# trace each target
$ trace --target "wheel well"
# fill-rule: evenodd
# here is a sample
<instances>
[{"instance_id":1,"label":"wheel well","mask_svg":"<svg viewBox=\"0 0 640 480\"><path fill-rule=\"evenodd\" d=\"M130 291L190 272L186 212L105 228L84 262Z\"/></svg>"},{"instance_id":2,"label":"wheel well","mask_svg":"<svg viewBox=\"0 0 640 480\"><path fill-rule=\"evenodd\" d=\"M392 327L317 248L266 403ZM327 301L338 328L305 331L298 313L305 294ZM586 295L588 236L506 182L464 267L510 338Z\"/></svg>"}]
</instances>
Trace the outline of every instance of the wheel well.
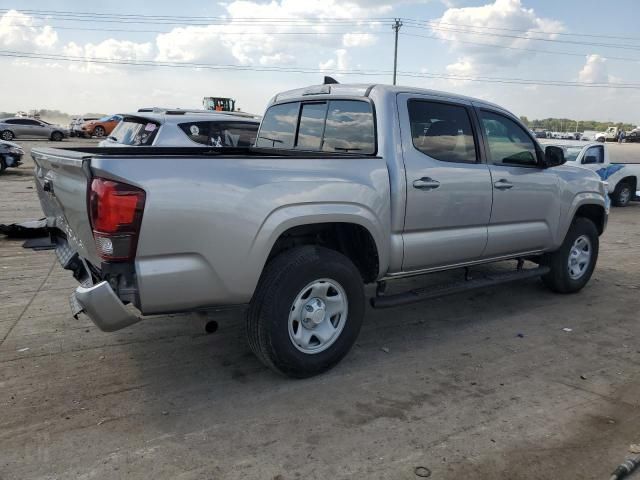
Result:
<instances>
[{"instance_id":1,"label":"wheel well","mask_svg":"<svg viewBox=\"0 0 640 480\"><path fill-rule=\"evenodd\" d=\"M604 208L598 205L589 204L591 205L581 205L576 212L575 217L581 217L586 218L590 220L595 224L599 234L602 234L604 230L605 220L605 212Z\"/></svg>"},{"instance_id":2,"label":"wheel well","mask_svg":"<svg viewBox=\"0 0 640 480\"><path fill-rule=\"evenodd\" d=\"M370 232L359 224L337 222L339 223L327 223L311 224L293 227L282 233L275 243L269 255L268 261L286 250L303 245L317 245L332 249L341 253L350 258L359 270L365 283L371 283L377 278L379 266L379 259L376 245Z\"/></svg>"},{"instance_id":3,"label":"wheel well","mask_svg":"<svg viewBox=\"0 0 640 480\"><path fill-rule=\"evenodd\" d=\"M629 184L633 191L635 192L635 191L637 187L637 178L634 176L630 176L622 179L618 182L618 186L619 185L623 183Z\"/></svg>"}]
</instances>

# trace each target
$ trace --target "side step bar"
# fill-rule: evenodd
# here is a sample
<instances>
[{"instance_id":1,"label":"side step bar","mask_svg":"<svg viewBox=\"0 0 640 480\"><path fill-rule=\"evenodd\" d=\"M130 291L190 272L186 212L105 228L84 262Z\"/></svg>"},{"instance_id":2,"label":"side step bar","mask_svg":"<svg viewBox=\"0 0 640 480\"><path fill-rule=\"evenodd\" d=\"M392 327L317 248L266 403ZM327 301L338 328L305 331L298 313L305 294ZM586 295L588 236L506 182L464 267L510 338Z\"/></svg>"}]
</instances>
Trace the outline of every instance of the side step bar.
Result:
<instances>
[{"instance_id":1,"label":"side step bar","mask_svg":"<svg viewBox=\"0 0 640 480\"><path fill-rule=\"evenodd\" d=\"M418 302L439 297L460 293L467 291L501 284L510 282L538 277L547 274L551 269L547 266L541 266L536 268L490 274L480 278L455 282L439 286L423 288L386 296L377 296L371 299L371 304L373 308L380 309L389 308Z\"/></svg>"}]
</instances>

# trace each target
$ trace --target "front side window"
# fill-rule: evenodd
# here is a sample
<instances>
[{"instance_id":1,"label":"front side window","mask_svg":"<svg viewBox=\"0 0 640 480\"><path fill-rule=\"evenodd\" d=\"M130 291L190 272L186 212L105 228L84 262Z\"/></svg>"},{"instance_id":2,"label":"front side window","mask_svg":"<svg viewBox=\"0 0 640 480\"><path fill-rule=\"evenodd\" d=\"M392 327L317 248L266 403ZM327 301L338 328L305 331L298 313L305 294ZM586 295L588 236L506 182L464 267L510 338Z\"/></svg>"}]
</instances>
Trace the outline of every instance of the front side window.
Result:
<instances>
[{"instance_id":1,"label":"front side window","mask_svg":"<svg viewBox=\"0 0 640 480\"><path fill-rule=\"evenodd\" d=\"M262 122L256 143L256 147L277 148L286 149L293 148L299 111L299 103L287 103L270 107L266 113Z\"/></svg>"},{"instance_id":2,"label":"front side window","mask_svg":"<svg viewBox=\"0 0 640 480\"><path fill-rule=\"evenodd\" d=\"M536 147L530 137L526 134L525 130L512 120L502 115L496 114L492 112L482 110L480 113L482 124L487 138L491 160L495 164L502 164L518 166L538 166Z\"/></svg>"},{"instance_id":3,"label":"front side window","mask_svg":"<svg viewBox=\"0 0 640 480\"><path fill-rule=\"evenodd\" d=\"M475 163L477 159L474 137L468 112L464 106L417 100L410 100L408 104L409 118L413 144L416 149L428 156L437 160L451 162Z\"/></svg>"},{"instance_id":4,"label":"front side window","mask_svg":"<svg viewBox=\"0 0 640 480\"><path fill-rule=\"evenodd\" d=\"M589 148L586 152L584 157L582 161L583 164L600 164L604 163L604 148L601 146L595 146Z\"/></svg>"}]
</instances>

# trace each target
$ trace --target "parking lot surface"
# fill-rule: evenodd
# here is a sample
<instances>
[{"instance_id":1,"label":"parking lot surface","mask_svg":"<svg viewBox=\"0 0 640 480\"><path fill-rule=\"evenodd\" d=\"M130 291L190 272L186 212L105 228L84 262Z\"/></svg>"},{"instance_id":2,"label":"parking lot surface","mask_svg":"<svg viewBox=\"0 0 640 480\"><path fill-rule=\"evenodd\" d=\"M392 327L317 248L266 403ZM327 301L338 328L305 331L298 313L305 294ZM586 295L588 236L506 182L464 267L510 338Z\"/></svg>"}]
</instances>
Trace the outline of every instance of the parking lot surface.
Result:
<instances>
[{"instance_id":1,"label":"parking lot surface","mask_svg":"<svg viewBox=\"0 0 640 480\"><path fill-rule=\"evenodd\" d=\"M627 454L630 443L640 443L640 202L626 208L613 210L601 246L598 267L589 285L579 294L564 296L551 293L537 281L522 282L390 310L368 312L356 347L335 369L324 375L303 381L280 378L265 368L251 354L245 340L242 313L218 314L219 331L207 335L203 318L185 315L155 317L115 333L101 333L85 316L76 321L70 316L67 298L76 285L70 273L60 268L52 251L36 252L22 248L22 241L0 239L0 479L128 478L215 479L413 479L429 471L432 479L605 479ZM31 176L31 161L0 176L0 224L41 217ZM640 160L640 145L614 146L611 161Z\"/></svg>"}]
</instances>

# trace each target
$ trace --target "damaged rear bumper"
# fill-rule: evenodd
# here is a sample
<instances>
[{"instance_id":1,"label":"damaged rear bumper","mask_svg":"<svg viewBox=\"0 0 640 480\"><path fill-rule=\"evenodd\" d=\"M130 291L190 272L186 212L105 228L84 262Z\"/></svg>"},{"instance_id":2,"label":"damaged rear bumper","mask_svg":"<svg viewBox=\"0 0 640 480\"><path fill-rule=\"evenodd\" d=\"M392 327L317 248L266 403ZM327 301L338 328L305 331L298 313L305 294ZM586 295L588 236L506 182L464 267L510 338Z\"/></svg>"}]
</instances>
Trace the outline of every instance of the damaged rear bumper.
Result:
<instances>
[{"instance_id":1,"label":"damaged rear bumper","mask_svg":"<svg viewBox=\"0 0 640 480\"><path fill-rule=\"evenodd\" d=\"M92 320L99 329L106 332L112 332L126 327L138 322L142 319L125 306L112 289L108 282L104 281L92 286L79 286L71 296L70 301L73 315L77 318L78 315L83 312Z\"/></svg>"}]
</instances>

